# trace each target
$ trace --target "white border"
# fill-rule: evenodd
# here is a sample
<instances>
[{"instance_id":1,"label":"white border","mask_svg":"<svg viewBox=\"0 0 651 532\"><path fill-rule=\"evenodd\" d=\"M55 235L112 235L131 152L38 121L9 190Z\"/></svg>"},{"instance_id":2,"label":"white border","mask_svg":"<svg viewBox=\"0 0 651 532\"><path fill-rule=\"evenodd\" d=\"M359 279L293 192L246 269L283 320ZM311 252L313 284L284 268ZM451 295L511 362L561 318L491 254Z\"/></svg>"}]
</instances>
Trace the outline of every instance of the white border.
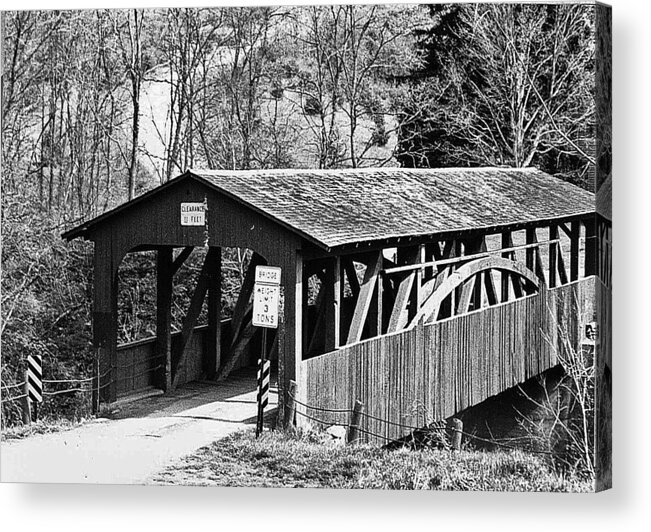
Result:
<instances>
[{"instance_id":1,"label":"white border","mask_svg":"<svg viewBox=\"0 0 651 532\"><path fill-rule=\"evenodd\" d=\"M615 489L600 495L582 495L347 491L220 489L160 487L0 485L0 524L4 530L89 531L146 529L159 530L300 530L305 532L343 530L472 530L492 531L643 530L651 523L650 463L649 380L651 376L649 324L649 236L650 210L649 131L651 127L649 60L651 49L648 2L637 0L613 0L614 14L614 211L614 305L614 367ZM92 6L89 2L68 0L55 2L58 8L194 6L211 4L207 2L149 0L98 2ZM24 9L52 8L50 3L24 0L15 6ZM221 2L230 5L255 4L243 2Z\"/></svg>"}]
</instances>

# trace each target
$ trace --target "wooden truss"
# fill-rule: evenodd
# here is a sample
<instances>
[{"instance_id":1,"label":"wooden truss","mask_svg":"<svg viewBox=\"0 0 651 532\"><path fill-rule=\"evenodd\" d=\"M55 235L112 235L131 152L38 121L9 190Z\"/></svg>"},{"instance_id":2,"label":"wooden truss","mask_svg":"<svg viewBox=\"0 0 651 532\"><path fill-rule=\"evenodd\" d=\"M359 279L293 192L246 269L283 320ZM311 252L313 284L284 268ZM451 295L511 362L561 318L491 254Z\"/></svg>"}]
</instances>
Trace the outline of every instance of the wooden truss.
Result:
<instances>
[{"instance_id":1,"label":"wooden truss","mask_svg":"<svg viewBox=\"0 0 651 532\"><path fill-rule=\"evenodd\" d=\"M398 332L412 326L419 320L435 321L515 300L537 292L543 284L552 288L579 279L582 222L572 221L567 223L550 224L546 227L527 227L517 232L506 230L498 234L453 238L384 250L307 261L304 268L303 354L309 358L370 337Z\"/></svg>"}]
</instances>

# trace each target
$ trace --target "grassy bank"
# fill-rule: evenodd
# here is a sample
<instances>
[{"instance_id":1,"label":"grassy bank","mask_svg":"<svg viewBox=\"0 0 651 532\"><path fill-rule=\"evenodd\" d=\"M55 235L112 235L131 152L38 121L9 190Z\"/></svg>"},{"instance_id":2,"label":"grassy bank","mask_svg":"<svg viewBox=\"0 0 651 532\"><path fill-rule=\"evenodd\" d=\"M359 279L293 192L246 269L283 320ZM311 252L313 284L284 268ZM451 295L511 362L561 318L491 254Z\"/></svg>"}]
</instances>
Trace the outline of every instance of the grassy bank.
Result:
<instances>
[{"instance_id":1,"label":"grassy bank","mask_svg":"<svg viewBox=\"0 0 651 532\"><path fill-rule=\"evenodd\" d=\"M279 433L266 433L257 441L252 431L245 431L207 446L160 473L152 480L160 484L253 487L289 487L456 490L521 491L549 491L580 492L593 490L590 482L561 477L550 469L540 457L520 452L479 452L465 451L457 453L441 450L388 450L366 445L347 446L335 444L314 433L290 436Z\"/></svg>"}]
</instances>

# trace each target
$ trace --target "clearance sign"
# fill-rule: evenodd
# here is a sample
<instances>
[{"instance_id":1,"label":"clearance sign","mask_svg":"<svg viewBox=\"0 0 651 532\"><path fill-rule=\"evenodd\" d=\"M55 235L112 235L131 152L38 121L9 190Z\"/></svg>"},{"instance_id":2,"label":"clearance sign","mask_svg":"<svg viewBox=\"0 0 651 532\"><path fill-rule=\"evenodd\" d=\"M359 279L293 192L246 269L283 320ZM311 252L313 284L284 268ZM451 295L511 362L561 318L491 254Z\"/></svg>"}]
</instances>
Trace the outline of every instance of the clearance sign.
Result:
<instances>
[{"instance_id":1,"label":"clearance sign","mask_svg":"<svg viewBox=\"0 0 651 532\"><path fill-rule=\"evenodd\" d=\"M267 328L278 328L278 315L280 291L281 268L269 266L256 266L255 278L252 325Z\"/></svg>"}]
</instances>

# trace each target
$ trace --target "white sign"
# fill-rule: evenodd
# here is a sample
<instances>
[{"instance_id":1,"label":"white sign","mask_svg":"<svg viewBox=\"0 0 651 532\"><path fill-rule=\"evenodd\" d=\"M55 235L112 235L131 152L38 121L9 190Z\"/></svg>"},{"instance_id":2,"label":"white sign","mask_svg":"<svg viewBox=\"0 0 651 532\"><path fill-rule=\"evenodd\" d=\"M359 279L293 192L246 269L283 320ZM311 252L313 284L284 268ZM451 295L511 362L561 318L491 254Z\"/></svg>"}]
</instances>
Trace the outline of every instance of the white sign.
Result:
<instances>
[{"instance_id":1,"label":"white sign","mask_svg":"<svg viewBox=\"0 0 651 532\"><path fill-rule=\"evenodd\" d=\"M256 266L255 277L253 312L252 324L259 327L274 328L278 328L278 314L280 291L281 268L270 266Z\"/></svg>"},{"instance_id":2,"label":"white sign","mask_svg":"<svg viewBox=\"0 0 651 532\"><path fill-rule=\"evenodd\" d=\"M252 324L259 327L274 328L278 328L278 318L279 296L280 290L279 286L264 284L260 283L256 283L254 289L253 315Z\"/></svg>"},{"instance_id":3,"label":"white sign","mask_svg":"<svg viewBox=\"0 0 651 532\"><path fill-rule=\"evenodd\" d=\"M181 226L205 226L205 204L202 202L183 202L181 205Z\"/></svg>"},{"instance_id":4,"label":"white sign","mask_svg":"<svg viewBox=\"0 0 651 532\"><path fill-rule=\"evenodd\" d=\"M255 282L260 283L269 284L279 286L281 277L281 268L272 266L257 266L255 273Z\"/></svg>"}]
</instances>

